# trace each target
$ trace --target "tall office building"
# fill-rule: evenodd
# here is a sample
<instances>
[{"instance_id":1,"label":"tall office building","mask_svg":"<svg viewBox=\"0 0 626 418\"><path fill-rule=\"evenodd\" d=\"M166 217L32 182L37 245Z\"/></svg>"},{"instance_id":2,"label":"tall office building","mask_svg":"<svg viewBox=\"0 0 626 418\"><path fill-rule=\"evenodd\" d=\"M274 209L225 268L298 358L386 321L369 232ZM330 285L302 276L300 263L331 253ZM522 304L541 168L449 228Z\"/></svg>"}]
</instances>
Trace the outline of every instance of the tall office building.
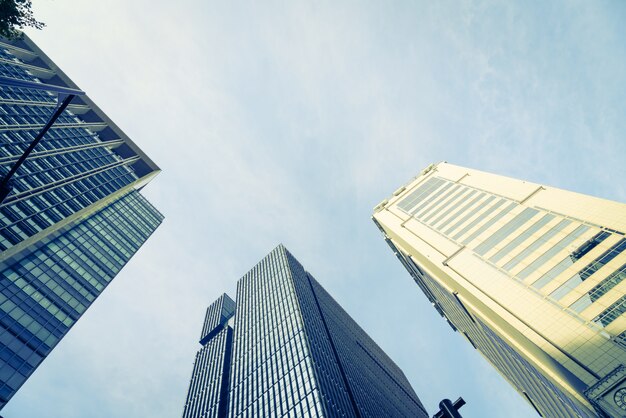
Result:
<instances>
[{"instance_id":1,"label":"tall office building","mask_svg":"<svg viewBox=\"0 0 626 418\"><path fill-rule=\"evenodd\" d=\"M160 170L87 96L76 97L17 172L13 191L0 205L0 410L163 220L162 216L139 192ZM44 91L22 88L0 87L0 171L6 172L32 141L56 107L57 95ZM76 88L75 84L26 36L22 41L0 41L0 76L16 79Z\"/></svg>"},{"instance_id":2,"label":"tall office building","mask_svg":"<svg viewBox=\"0 0 626 418\"><path fill-rule=\"evenodd\" d=\"M234 417L429 417L401 370L371 339L281 244L238 281L236 303L225 294L208 308L200 339L203 346L197 353L188 394L183 414L183 418Z\"/></svg>"},{"instance_id":3,"label":"tall office building","mask_svg":"<svg viewBox=\"0 0 626 418\"><path fill-rule=\"evenodd\" d=\"M393 251L441 316L488 360L527 400L542 417L626 416L626 291L626 205L610 201L447 164L432 165L374 209L373 219Z\"/></svg>"}]
</instances>

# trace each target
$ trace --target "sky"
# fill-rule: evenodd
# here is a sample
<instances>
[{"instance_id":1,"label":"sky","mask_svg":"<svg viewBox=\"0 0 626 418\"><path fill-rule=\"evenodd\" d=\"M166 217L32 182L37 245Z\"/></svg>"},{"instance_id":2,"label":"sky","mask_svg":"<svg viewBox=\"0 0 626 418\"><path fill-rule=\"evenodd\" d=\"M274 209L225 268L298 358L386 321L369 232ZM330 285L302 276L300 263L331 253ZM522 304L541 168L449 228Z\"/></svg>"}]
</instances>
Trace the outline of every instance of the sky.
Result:
<instances>
[{"instance_id":1,"label":"sky","mask_svg":"<svg viewBox=\"0 0 626 418\"><path fill-rule=\"evenodd\" d=\"M533 417L536 413L460 335L451 331L394 256L371 220L372 208L431 163L443 161L623 202L626 198L626 4L622 1L499 2L495 1L315 1L114 0L100 1L33 0L34 14L48 26L26 33L164 170L143 192L165 216L166 220L6 406L1 415L12 418L85 417L169 417L181 415L206 307L224 291L235 297L236 281L281 241L387 353L399 365L432 415L441 399L463 397L467 403L461 411L464 417Z\"/></svg>"}]
</instances>

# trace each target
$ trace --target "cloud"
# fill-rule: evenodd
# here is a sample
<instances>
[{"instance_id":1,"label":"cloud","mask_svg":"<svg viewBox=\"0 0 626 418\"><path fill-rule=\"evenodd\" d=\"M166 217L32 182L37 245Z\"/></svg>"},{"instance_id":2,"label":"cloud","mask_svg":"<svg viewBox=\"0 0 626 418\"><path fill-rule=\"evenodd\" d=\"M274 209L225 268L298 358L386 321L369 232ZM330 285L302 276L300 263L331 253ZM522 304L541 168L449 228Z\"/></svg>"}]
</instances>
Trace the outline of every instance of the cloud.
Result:
<instances>
[{"instance_id":1,"label":"cloud","mask_svg":"<svg viewBox=\"0 0 626 418\"><path fill-rule=\"evenodd\" d=\"M442 160L619 200L625 198L624 179L624 83L623 9L578 3L528 7L488 2L386 3L341 2L285 3L123 1L83 2L41 0L35 15L49 25L31 36L165 171L143 191L166 216L164 223L3 411L13 417L161 417L181 413L205 307L225 290L234 296L236 280L281 241L399 364L430 411L445 397L463 396L474 415L488 418L500 410L535 413L471 347L443 323L383 242L369 218L373 206L430 163Z\"/></svg>"}]
</instances>

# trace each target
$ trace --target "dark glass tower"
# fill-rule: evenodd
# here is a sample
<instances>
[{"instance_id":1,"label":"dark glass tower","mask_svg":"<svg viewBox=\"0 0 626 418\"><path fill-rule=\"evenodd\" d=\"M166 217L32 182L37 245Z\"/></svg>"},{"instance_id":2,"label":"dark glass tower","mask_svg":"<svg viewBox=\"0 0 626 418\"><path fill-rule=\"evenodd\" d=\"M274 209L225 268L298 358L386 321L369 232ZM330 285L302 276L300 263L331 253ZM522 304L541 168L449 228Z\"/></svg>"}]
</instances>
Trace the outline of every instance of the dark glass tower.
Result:
<instances>
[{"instance_id":1,"label":"dark glass tower","mask_svg":"<svg viewBox=\"0 0 626 418\"><path fill-rule=\"evenodd\" d=\"M208 308L200 342L204 345L197 354L183 418L228 417L336 417L429 417L426 411L401 370L372 340L283 246L281 244L237 282L237 305L225 294Z\"/></svg>"},{"instance_id":2,"label":"dark glass tower","mask_svg":"<svg viewBox=\"0 0 626 418\"><path fill-rule=\"evenodd\" d=\"M0 410L163 220L163 216L138 191L161 171L86 95L72 102L17 172L13 191L0 205ZM35 89L0 87L0 175L4 174L35 137L57 105L57 96ZM26 36L18 41L0 40L0 76L73 88L78 87Z\"/></svg>"}]
</instances>

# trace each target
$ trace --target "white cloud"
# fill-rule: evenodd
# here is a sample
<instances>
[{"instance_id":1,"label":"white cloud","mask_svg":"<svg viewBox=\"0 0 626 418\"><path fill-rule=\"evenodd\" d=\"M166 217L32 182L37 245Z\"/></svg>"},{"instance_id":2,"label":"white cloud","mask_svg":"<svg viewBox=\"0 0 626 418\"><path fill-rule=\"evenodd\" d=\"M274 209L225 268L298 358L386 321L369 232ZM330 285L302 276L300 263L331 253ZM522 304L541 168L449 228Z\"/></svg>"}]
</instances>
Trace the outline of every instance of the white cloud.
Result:
<instances>
[{"instance_id":1,"label":"white cloud","mask_svg":"<svg viewBox=\"0 0 626 418\"><path fill-rule=\"evenodd\" d=\"M617 41L624 31L611 14L587 5L583 14L562 5L532 9L486 2L397 4L275 2L137 1L78 2L38 0L36 14L49 26L32 37L165 171L144 192L166 216L166 221L3 411L13 417L145 417L180 415L205 307L224 290L234 296L236 279L281 241L401 366L430 411L442 397L464 396L468 401L467 411L480 417L497 416L496 409L532 414L525 402L457 335L442 322L388 250L370 219L371 207L431 162L443 160L622 200L626 194L623 183L624 127L624 47Z\"/></svg>"}]
</instances>

